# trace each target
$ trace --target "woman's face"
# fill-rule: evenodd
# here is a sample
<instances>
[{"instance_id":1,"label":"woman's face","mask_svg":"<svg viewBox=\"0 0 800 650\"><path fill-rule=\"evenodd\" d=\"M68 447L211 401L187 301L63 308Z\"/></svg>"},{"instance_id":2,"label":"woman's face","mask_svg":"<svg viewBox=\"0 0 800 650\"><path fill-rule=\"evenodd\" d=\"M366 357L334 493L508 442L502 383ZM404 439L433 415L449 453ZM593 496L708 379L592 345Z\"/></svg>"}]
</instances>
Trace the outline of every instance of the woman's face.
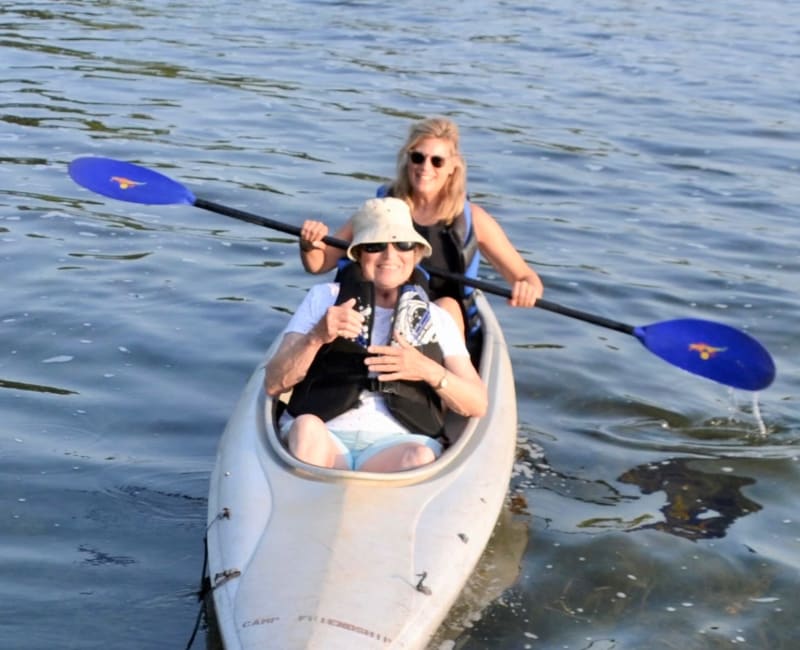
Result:
<instances>
[{"instance_id":1,"label":"woman's face","mask_svg":"<svg viewBox=\"0 0 800 650\"><path fill-rule=\"evenodd\" d=\"M433 197L441 191L454 170L456 161L449 140L437 138L425 138L409 149L407 171L410 184L414 193Z\"/></svg>"},{"instance_id":2,"label":"woman's face","mask_svg":"<svg viewBox=\"0 0 800 650\"><path fill-rule=\"evenodd\" d=\"M383 251L370 253L361 246L359 253L359 260L364 278L373 282L377 290L391 290L399 287L408 281L421 255L419 246L415 245L410 250L402 251L390 242Z\"/></svg>"}]
</instances>

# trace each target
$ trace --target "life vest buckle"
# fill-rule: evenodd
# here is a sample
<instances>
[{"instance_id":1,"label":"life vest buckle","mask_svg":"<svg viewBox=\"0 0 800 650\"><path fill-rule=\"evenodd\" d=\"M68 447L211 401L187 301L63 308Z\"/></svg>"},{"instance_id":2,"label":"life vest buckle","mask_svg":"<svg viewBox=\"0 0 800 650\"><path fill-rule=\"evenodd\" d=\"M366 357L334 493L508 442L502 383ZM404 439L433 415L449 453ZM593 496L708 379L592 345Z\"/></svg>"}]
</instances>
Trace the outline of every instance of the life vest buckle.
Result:
<instances>
[{"instance_id":1,"label":"life vest buckle","mask_svg":"<svg viewBox=\"0 0 800 650\"><path fill-rule=\"evenodd\" d=\"M371 376L366 379L365 386L366 390L373 392L383 392L383 388L384 384L375 377Z\"/></svg>"}]
</instances>

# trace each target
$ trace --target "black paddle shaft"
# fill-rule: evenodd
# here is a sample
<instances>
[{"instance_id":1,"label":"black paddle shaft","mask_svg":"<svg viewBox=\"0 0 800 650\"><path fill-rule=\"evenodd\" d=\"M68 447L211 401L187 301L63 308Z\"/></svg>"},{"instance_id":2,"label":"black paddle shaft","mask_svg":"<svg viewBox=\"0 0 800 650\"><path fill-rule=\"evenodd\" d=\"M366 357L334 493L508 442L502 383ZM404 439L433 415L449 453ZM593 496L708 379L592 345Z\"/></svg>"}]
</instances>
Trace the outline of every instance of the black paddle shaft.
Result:
<instances>
[{"instance_id":1,"label":"black paddle shaft","mask_svg":"<svg viewBox=\"0 0 800 650\"><path fill-rule=\"evenodd\" d=\"M265 217L196 197L194 206L210 211L232 217L236 219L289 234L297 237L301 236L301 228ZM587 313L540 298L536 303L536 307L630 335L635 337L635 328L628 324ZM510 289L435 267L428 267L422 264L426 271L432 275L467 285L485 292L510 299L512 294ZM322 241L328 245L345 250L350 243L334 237L326 236Z\"/></svg>"}]
</instances>

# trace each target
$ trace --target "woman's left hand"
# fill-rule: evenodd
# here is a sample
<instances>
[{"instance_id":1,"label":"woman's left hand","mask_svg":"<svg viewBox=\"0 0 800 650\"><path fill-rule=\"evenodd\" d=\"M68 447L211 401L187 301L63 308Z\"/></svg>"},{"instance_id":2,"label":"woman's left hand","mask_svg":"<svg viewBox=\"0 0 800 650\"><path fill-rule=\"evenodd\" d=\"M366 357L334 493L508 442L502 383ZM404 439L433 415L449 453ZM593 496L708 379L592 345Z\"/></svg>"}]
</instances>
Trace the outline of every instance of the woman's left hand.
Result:
<instances>
[{"instance_id":1,"label":"woman's left hand","mask_svg":"<svg viewBox=\"0 0 800 650\"><path fill-rule=\"evenodd\" d=\"M371 354L365 360L368 370L378 373L378 381L395 381L399 380L414 381L425 381L430 371L430 364L436 363L415 349L402 335L396 334L394 338L398 345L371 345L366 349Z\"/></svg>"}]
</instances>

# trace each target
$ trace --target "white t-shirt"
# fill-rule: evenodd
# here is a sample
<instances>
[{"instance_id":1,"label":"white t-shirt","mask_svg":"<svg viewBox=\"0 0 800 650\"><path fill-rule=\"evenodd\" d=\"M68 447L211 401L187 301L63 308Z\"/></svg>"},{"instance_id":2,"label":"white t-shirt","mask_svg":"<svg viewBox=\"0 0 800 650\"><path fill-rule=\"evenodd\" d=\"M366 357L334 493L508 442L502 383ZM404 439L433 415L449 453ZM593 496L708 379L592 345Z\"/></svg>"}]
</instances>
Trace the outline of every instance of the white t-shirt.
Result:
<instances>
[{"instance_id":1,"label":"white t-shirt","mask_svg":"<svg viewBox=\"0 0 800 650\"><path fill-rule=\"evenodd\" d=\"M359 405L352 409L330 420L326 424L331 431L371 431L375 433L385 433L408 432L406 428L391 415L380 393L362 391ZM323 283L312 287L285 328L283 334L291 332L306 334L318 323L330 306L334 305L338 296L340 285L336 283ZM431 302L430 307L431 318L444 358L455 356L469 357L462 335L452 317L444 310ZM377 344L388 344L391 334L393 309L376 306L373 327L372 343Z\"/></svg>"}]
</instances>

